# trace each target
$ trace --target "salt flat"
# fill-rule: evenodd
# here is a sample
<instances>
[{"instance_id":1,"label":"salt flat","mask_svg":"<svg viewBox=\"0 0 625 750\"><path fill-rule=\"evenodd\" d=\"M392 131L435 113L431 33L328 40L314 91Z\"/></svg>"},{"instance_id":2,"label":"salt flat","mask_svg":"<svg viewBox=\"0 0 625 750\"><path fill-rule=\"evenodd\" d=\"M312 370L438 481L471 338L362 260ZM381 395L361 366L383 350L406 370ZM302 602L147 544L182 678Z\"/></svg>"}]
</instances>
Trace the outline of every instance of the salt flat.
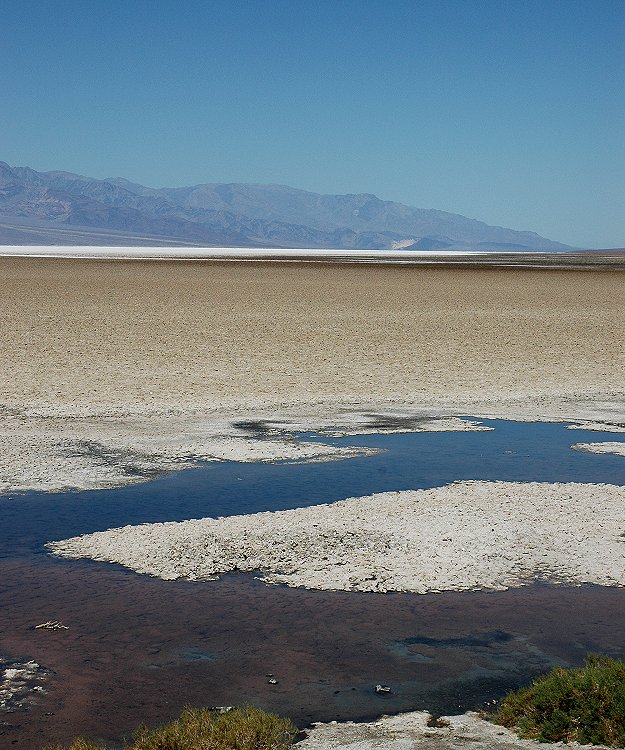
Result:
<instances>
[{"instance_id":1,"label":"salt flat","mask_svg":"<svg viewBox=\"0 0 625 750\"><path fill-rule=\"evenodd\" d=\"M5 448L0 459L0 474L6 490L30 487L109 486L112 480L83 461L75 444L90 440L100 452L139 449L146 461L185 461L191 456L234 455L228 445L214 442L242 436L230 423L259 418L310 429L330 422L354 429L353 412L407 419L464 414L494 417L585 420L612 426L625 421L625 307L622 303L625 274L608 268L576 270L374 264L182 260L114 260L20 257L0 257L0 432ZM53 477L45 469L41 478L31 476L41 455L44 467L73 471L75 482Z\"/></svg>"},{"instance_id":2,"label":"salt flat","mask_svg":"<svg viewBox=\"0 0 625 750\"><path fill-rule=\"evenodd\" d=\"M240 247L123 246L65 245L61 246L47 245L31 246L23 245L1 245L0 256L85 259L92 258L143 259L159 259L176 258L180 259L239 260L247 259L252 260L273 259L290 260L343 260L356 262L395 261L408 261L429 258L459 258L471 256L484 256L493 254L486 251L444 250L431 251L397 250L372 250L317 248L262 248Z\"/></svg>"},{"instance_id":3,"label":"salt flat","mask_svg":"<svg viewBox=\"0 0 625 750\"><path fill-rule=\"evenodd\" d=\"M498 590L525 585L536 580L572 584L625 585L625 551L622 537L625 530L625 487L605 484L462 481L434 489L378 493L324 505L231 517L129 526L51 543L47 546L58 556L116 562L136 571L166 579L208 579L232 571L261 572L265 581L322 590L439 592L481 589Z\"/></svg>"},{"instance_id":4,"label":"salt flat","mask_svg":"<svg viewBox=\"0 0 625 750\"><path fill-rule=\"evenodd\" d=\"M404 431L419 432L462 432L491 430L478 421L453 417L422 418L389 412L377 416L352 411L340 418L335 414L329 418L299 417L300 421L282 418L257 422L264 434L260 441L255 426L238 421L194 414L106 418L44 417L7 411L0 420L0 494L26 490L55 492L72 489L88 490L116 487L148 481L158 475L195 466L200 461L274 462L279 461L316 462L333 461L376 454L378 449L302 441L288 433L318 430L330 436Z\"/></svg>"},{"instance_id":5,"label":"salt flat","mask_svg":"<svg viewBox=\"0 0 625 750\"><path fill-rule=\"evenodd\" d=\"M107 261L1 257L0 302L0 401L9 407L33 413L82 416L244 408L394 403L425 406L476 403L496 405L503 401L530 401L529 411L548 410L552 402L594 400L624 393L625 338L624 273L604 270L570 271L321 264Z\"/></svg>"},{"instance_id":6,"label":"salt flat","mask_svg":"<svg viewBox=\"0 0 625 750\"><path fill-rule=\"evenodd\" d=\"M506 258L441 259L444 265L390 264L350 257L274 258L168 259L161 253L155 260L0 256L0 479L3 490L114 486L125 482L123 462L158 471L188 465L198 457L252 460L339 458L326 447L304 448L296 441L286 441L280 431L318 430L327 435L421 429L480 429L457 419L458 415L574 421L583 428L619 431L625 422L623 273L618 266L567 261L584 269L541 267L545 259L518 258L516 267L505 266ZM253 564L270 579L300 586L368 591L502 588L537 579L624 585L622 486L469 483L430 490L424 505L414 490L387 498L377 496L279 514L197 522L189 539L186 524L128 528L59 543L57 553L118 561L154 576L198 578ZM455 731L425 729L408 714L390 726L400 748L417 740L423 747L525 747L523 742L462 716ZM309 747L374 746L387 739L386 724L370 730L358 725L342 735L338 726L311 738ZM274 434L261 446L252 438L257 423Z\"/></svg>"}]
</instances>

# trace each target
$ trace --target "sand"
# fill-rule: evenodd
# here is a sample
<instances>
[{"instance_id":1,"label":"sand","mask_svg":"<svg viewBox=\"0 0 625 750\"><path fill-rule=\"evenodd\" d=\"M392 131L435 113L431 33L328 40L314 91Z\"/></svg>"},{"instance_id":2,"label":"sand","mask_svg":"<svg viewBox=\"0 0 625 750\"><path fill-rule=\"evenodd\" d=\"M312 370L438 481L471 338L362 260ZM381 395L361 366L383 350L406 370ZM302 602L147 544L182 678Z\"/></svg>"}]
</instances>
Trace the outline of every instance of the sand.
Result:
<instances>
[{"instance_id":1,"label":"sand","mask_svg":"<svg viewBox=\"0 0 625 750\"><path fill-rule=\"evenodd\" d=\"M369 415L371 425L396 421L459 415L551 419L619 424L625 422L623 272L603 269L565 270L304 263L171 261L122 261L0 257L0 440L0 474L3 490L114 486L128 481L128 469L138 477L181 467L196 456L234 457L243 444L226 442L243 436L231 422L265 419L288 429L345 426L344 434ZM265 460L290 456L283 446Z\"/></svg>"},{"instance_id":2,"label":"sand","mask_svg":"<svg viewBox=\"0 0 625 750\"><path fill-rule=\"evenodd\" d=\"M208 579L230 571L261 572L264 581L321 590L435 592L453 590L501 590L539 580L570 584L591 583L610 586L625 586L625 511L625 487L603 484L463 481L435 489L379 493L324 505L230 517L128 526L48 544L54 554L68 558L87 558L118 563L138 572L166 579Z\"/></svg>"},{"instance_id":3,"label":"sand","mask_svg":"<svg viewBox=\"0 0 625 750\"><path fill-rule=\"evenodd\" d=\"M379 749L390 750L462 750L467 747L476 750L490 750L495 747L504 750L522 750L539 747L544 749L573 747L606 750L603 746L554 743L543 743L539 745L534 741L520 739L511 731L483 720L473 711L463 715L442 717L442 721L448 725L438 728L427 727L427 722L431 715L426 712L411 712L393 716L385 716L375 722L365 723L355 723L351 722L318 724L307 732L307 737L296 746L304 750L375 750Z\"/></svg>"}]
</instances>

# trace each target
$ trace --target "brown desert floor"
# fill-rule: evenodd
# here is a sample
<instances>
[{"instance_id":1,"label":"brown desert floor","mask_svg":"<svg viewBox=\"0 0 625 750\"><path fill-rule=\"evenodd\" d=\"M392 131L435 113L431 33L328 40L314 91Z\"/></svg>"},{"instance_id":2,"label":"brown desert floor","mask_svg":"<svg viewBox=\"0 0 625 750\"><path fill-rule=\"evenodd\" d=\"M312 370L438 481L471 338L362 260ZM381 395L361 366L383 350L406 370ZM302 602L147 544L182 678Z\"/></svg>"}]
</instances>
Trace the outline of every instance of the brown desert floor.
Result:
<instances>
[{"instance_id":1,"label":"brown desert floor","mask_svg":"<svg viewBox=\"0 0 625 750\"><path fill-rule=\"evenodd\" d=\"M596 397L622 389L625 366L625 273L611 270L496 269L343 264L174 261L105 261L1 257L0 262L0 401L10 406L36 408L58 413L95 414L176 410L373 401L415 403L555 397Z\"/></svg>"}]
</instances>

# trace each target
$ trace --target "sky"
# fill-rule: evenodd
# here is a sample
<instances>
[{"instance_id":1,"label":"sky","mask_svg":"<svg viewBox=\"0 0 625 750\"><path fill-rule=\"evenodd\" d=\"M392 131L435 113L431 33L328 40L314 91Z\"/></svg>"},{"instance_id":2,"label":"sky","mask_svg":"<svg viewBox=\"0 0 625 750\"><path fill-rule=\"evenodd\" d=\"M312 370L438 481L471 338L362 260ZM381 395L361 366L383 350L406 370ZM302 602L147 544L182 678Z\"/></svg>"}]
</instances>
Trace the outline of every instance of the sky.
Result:
<instances>
[{"instance_id":1,"label":"sky","mask_svg":"<svg viewBox=\"0 0 625 750\"><path fill-rule=\"evenodd\" d=\"M41 170L59 169L100 178L120 176L155 187L221 182L279 183L323 193L368 193L422 208L436 208L516 229L526 229L578 247L625 247L625 0L184 0L94 0L3 0L0 9L0 161Z\"/></svg>"}]
</instances>

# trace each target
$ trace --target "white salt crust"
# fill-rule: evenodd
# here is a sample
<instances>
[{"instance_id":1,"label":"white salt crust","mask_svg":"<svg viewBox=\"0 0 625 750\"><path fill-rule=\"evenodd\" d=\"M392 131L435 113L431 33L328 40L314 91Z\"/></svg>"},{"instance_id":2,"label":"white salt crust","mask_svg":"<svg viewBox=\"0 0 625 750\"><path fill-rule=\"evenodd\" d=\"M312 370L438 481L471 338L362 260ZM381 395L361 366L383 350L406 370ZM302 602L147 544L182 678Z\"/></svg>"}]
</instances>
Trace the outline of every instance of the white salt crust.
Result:
<instances>
[{"instance_id":1,"label":"white salt crust","mask_svg":"<svg viewBox=\"0 0 625 750\"><path fill-rule=\"evenodd\" d=\"M625 487L603 484L464 481L432 489L382 493L298 509L230 517L128 526L48 544L55 555L119 563L133 570L165 579L208 579L230 571L261 571L265 582L324 590L433 592L451 590L502 590L540 580L570 584L594 583L609 586L625 585Z\"/></svg>"}]
</instances>

